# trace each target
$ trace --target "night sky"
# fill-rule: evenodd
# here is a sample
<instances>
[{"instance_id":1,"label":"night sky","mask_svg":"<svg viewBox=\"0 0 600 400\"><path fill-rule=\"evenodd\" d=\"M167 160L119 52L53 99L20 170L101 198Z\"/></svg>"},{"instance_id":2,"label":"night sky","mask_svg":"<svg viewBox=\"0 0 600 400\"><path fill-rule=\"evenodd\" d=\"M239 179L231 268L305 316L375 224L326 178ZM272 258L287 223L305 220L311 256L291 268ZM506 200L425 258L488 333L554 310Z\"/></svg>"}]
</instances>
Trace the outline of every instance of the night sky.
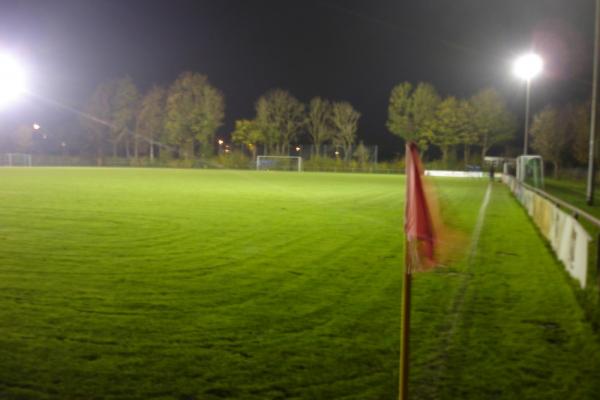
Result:
<instances>
[{"instance_id":1,"label":"night sky","mask_svg":"<svg viewBox=\"0 0 600 400\"><path fill-rule=\"evenodd\" d=\"M388 97L393 86L402 81L430 81L445 95L468 96L480 88L492 85L503 92L515 112L523 111L524 86L511 73L511 63L515 55L534 47L547 61L547 73L533 84L533 111L545 104L588 98L590 92L594 0L534 0L308 1L132 1L22 1L0 0L0 49L12 52L24 61L31 75L30 90L40 96L79 108L97 84L103 80L129 74L143 91L153 83L169 85L181 71L191 70L207 74L211 83L223 91L226 98L226 125L218 132L221 137L231 132L234 119L254 117L254 101L267 90L278 87L288 90L304 102L317 95L331 99L350 101L362 114L358 137L369 144L379 144L384 157L400 151L400 143L385 128ZM38 99L27 99L0 112L0 129L11 129L15 124L37 120L56 130L75 117Z\"/></svg>"}]
</instances>

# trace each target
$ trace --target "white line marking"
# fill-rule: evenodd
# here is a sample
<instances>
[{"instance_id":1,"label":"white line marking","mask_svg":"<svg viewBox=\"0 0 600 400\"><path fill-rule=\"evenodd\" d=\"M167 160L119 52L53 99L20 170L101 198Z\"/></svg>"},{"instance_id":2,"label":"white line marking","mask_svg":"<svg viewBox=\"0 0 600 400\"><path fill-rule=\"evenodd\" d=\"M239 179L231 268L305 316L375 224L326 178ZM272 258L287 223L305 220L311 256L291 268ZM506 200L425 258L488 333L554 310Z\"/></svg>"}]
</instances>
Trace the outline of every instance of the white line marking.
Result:
<instances>
[{"instance_id":1,"label":"white line marking","mask_svg":"<svg viewBox=\"0 0 600 400\"><path fill-rule=\"evenodd\" d=\"M449 318L449 326L447 331L442 333L442 340L441 345L442 351L441 356L442 362L441 366L437 369L437 376L442 378L448 368L447 361L448 355L451 345L452 340L456 331L463 306L467 288L471 279L470 269L472 260L476 253L479 240L483 226L487 209L491 198L492 188L492 183L490 182L487 187L485 195L479 210L477 221L472 234L471 243L463 276L448 314ZM434 388L434 392L437 392L438 388Z\"/></svg>"},{"instance_id":2,"label":"white line marking","mask_svg":"<svg viewBox=\"0 0 600 400\"><path fill-rule=\"evenodd\" d=\"M475 227L472 236L470 249L468 257L468 266L477 251L478 243L484 223L486 211L491 197L492 187L493 187L492 183L489 183L482 203L479 212Z\"/></svg>"}]
</instances>

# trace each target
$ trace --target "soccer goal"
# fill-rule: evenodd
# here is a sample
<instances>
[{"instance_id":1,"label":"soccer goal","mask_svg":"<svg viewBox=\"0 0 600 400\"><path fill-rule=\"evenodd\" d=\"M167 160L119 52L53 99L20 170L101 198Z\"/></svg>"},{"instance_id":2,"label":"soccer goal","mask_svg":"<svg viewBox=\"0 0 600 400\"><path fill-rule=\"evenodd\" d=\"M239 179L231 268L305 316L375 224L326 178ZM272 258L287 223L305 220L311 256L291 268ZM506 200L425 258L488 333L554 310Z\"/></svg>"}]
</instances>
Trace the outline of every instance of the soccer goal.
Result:
<instances>
[{"instance_id":1,"label":"soccer goal","mask_svg":"<svg viewBox=\"0 0 600 400\"><path fill-rule=\"evenodd\" d=\"M523 155L516 158L516 175L518 181L526 183L538 188L542 188L544 185L544 165L542 157L538 155Z\"/></svg>"},{"instance_id":2,"label":"soccer goal","mask_svg":"<svg viewBox=\"0 0 600 400\"><path fill-rule=\"evenodd\" d=\"M295 171L302 172L302 157L296 156L257 156L256 163L256 170L274 170Z\"/></svg>"},{"instance_id":3,"label":"soccer goal","mask_svg":"<svg viewBox=\"0 0 600 400\"><path fill-rule=\"evenodd\" d=\"M32 167L32 158L31 154L19 153L5 153L0 155L0 166L6 166L10 167L21 166Z\"/></svg>"}]
</instances>

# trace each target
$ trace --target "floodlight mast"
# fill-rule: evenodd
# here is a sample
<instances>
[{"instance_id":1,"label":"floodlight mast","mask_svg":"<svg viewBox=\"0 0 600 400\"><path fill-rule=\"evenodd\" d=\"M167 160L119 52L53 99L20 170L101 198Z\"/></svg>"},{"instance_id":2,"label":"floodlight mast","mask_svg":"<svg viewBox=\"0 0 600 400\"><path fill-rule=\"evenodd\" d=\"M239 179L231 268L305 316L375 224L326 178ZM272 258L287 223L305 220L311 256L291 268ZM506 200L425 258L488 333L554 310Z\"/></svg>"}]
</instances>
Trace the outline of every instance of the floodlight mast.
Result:
<instances>
[{"instance_id":1,"label":"floodlight mast","mask_svg":"<svg viewBox=\"0 0 600 400\"><path fill-rule=\"evenodd\" d=\"M586 193L586 203L591 206L594 205L595 179L596 172L595 163L596 144L595 143L596 132L597 102L599 57L598 51L598 47L600 43L600 0L596 0L595 27L595 37L593 63L593 75L592 92L590 118L589 153L588 154L588 169Z\"/></svg>"},{"instance_id":2,"label":"floodlight mast","mask_svg":"<svg viewBox=\"0 0 600 400\"><path fill-rule=\"evenodd\" d=\"M523 154L527 156L528 150L529 120L530 106L531 80L541 73L543 69L543 61L541 57L534 53L529 53L524 55L523 55L516 59L513 66L513 71L515 75L526 82L526 95L525 114L524 147Z\"/></svg>"}]
</instances>

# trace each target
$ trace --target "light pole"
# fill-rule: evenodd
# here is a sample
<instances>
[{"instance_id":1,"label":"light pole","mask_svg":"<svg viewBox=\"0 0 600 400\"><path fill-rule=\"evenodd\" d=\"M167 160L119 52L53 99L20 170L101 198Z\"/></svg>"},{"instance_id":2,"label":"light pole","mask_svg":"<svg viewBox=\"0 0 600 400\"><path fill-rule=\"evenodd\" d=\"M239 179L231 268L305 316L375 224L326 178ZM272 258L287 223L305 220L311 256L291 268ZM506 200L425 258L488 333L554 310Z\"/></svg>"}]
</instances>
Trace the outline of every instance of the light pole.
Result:
<instances>
[{"instance_id":1,"label":"light pole","mask_svg":"<svg viewBox=\"0 0 600 400\"><path fill-rule=\"evenodd\" d=\"M596 129L597 99L598 83L598 65L599 61L598 48L600 44L600 0L596 0L595 29L594 55L593 58L593 78L592 89L590 127L588 162L588 171L586 193L586 203L591 206L594 204L595 178L595 159L596 147L595 143Z\"/></svg>"},{"instance_id":2,"label":"light pole","mask_svg":"<svg viewBox=\"0 0 600 400\"><path fill-rule=\"evenodd\" d=\"M530 53L523 55L516 59L513 66L513 71L516 76L526 81L526 96L525 115L524 146L523 153L525 156L528 152L529 123L530 103L531 80L541 73L543 68L543 61L541 57L534 53Z\"/></svg>"},{"instance_id":3,"label":"light pole","mask_svg":"<svg viewBox=\"0 0 600 400\"><path fill-rule=\"evenodd\" d=\"M0 54L0 107L3 107L7 104L15 100L25 92L26 79L24 70L17 60L8 54Z\"/></svg>"}]
</instances>

